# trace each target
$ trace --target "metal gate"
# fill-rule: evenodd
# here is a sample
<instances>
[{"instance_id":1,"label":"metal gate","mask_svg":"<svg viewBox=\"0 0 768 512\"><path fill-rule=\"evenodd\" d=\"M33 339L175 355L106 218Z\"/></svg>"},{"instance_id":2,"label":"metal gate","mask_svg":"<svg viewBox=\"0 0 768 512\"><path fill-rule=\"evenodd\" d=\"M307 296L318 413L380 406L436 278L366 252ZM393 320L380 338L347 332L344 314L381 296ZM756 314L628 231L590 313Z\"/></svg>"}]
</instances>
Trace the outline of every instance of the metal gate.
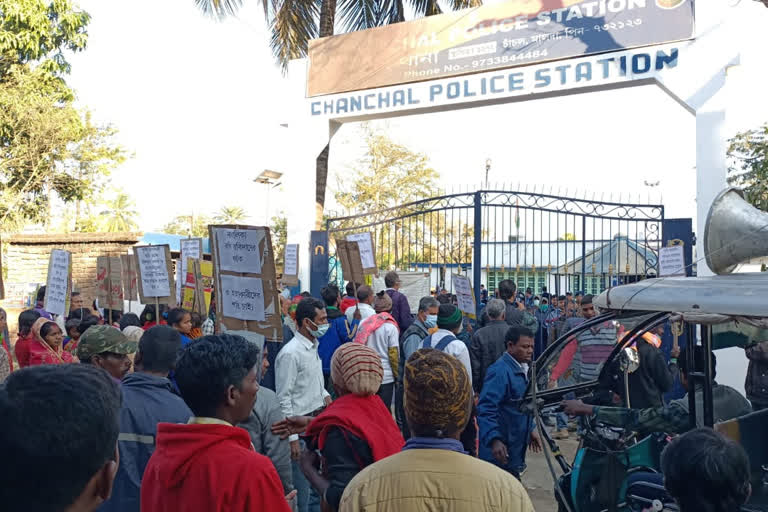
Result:
<instances>
[{"instance_id":1,"label":"metal gate","mask_svg":"<svg viewBox=\"0 0 768 512\"><path fill-rule=\"evenodd\" d=\"M366 231L372 233L377 266L382 270L421 271L429 274L433 288L445 288L452 292L451 273L470 274L478 303L481 283L492 293L502 279L512 279L522 291L529 287L534 294L577 292L596 294L609 287L656 275L664 209L663 205L615 203L524 192L496 190L480 190L430 198L379 211L327 219L330 261L329 280L344 284L340 266L335 258L335 240Z\"/></svg>"}]
</instances>

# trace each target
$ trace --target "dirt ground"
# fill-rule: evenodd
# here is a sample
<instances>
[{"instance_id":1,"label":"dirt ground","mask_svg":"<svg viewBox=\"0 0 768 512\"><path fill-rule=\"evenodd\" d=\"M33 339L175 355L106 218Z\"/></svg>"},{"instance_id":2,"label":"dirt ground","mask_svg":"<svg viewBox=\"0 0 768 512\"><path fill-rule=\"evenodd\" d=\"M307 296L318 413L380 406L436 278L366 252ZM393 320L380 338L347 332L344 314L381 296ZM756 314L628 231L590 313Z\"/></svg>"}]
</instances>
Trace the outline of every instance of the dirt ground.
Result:
<instances>
[{"instance_id":1,"label":"dirt ground","mask_svg":"<svg viewBox=\"0 0 768 512\"><path fill-rule=\"evenodd\" d=\"M527 490L534 506L536 512L557 512L557 507L553 492L554 484L545 457L543 453L535 454L529 452L526 458L527 469L522 478L523 483ZM557 442L569 464L573 461L578 445L575 434L571 433L570 439ZM561 476L561 471L556 461L552 458L557 477Z\"/></svg>"}]
</instances>

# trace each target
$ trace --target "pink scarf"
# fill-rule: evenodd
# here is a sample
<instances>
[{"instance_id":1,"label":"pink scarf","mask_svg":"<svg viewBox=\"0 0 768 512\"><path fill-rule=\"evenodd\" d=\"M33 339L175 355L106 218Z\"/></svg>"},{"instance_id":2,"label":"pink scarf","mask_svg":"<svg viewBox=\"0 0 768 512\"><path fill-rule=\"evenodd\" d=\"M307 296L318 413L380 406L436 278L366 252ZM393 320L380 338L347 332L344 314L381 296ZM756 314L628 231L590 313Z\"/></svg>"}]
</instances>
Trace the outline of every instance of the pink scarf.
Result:
<instances>
[{"instance_id":1,"label":"pink scarf","mask_svg":"<svg viewBox=\"0 0 768 512\"><path fill-rule=\"evenodd\" d=\"M386 323L390 323L397 328L399 334L399 328L397 323L390 313L386 312L382 312L374 315L368 318L359 326L358 333L354 340L355 343L366 345L369 338L373 333Z\"/></svg>"}]
</instances>

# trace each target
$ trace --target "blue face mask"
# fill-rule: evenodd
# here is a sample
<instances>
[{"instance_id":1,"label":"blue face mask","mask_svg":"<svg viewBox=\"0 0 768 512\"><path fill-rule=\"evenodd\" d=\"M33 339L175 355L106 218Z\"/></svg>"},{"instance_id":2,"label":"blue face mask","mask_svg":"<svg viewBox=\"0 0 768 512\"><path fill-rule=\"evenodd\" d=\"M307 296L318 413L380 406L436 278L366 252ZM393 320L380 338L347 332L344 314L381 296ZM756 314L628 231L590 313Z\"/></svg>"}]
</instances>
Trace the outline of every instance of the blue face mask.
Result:
<instances>
[{"instance_id":1,"label":"blue face mask","mask_svg":"<svg viewBox=\"0 0 768 512\"><path fill-rule=\"evenodd\" d=\"M542 312L546 312L548 310L549 306L548 304L542 304L544 305L540 305L540 309Z\"/></svg>"},{"instance_id":2,"label":"blue face mask","mask_svg":"<svg viewBox=\"0 0 768 512\"><path fill-rule=\"evenodd\" d=\"M424 323L427 328L433 328L437 326L437 315L427 315L427 316Z\"/></svg>"}]
</instances>

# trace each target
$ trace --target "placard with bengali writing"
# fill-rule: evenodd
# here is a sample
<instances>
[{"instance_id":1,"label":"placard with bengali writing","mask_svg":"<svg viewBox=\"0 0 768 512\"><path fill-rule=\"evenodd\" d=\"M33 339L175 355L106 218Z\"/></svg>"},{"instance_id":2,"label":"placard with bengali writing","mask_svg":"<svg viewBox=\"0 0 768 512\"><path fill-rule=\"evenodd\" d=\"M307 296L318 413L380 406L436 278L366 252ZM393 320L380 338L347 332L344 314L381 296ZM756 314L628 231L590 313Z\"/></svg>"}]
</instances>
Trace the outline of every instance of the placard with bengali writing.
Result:
<instances>
[{"instance_id":1,"label":"placard with bengali writing","mask_svg":"<svg viewBox=\"0 0 768 512\"><path fill-rule=\"evenodd\" d=\"M357 242L360 254L362 266L365 274L370 274L377 273L378 270L375 259L375 254L371 232L365 232L363 233L351 234L346 237L346 241Z\"/></svg>"},{"instance_id":2,"label":"placard with bengali writing","mask_svg":"<svg viewBox=\"0 0 768 512\"><path fill-rule=\"evenodd\" d=\"M468 277L456 274L452 274L452 281L457 297L458 307L462 312L464 314L471 318L476 318L476 307L474 295L472 289L471 283Z\"/></svg>"},{"instance_id":3,"label":"placard with bengali writing","mask_svg":"<svg viewBox=\"0 0 768 512\"><path fill-rule=\"evenodd\" d=\"M252 320L261 321L265 320L263 291L262 280L258 278L225 275L221 275L221 290L220 294L224 316L235 318L242 320Z\"/></svg>"},{"instance_id":4,"label":"placard with bengali writing","mask_svg":"<svg viewBox=\"0 0 768 512\"><path fill-rule=\"evenodd\" d=\"M284 261L284 269L282 279L283 285L292 286L298 285L298 256L299 244L285 244Z\"/></svg>"},{"instance_id":5,"label":"placard with bengali writing","mask_svg":"<svg viewBox=\"0 0 768 512\"><path fill-rule=\"evenodd\" d=\"M173 288L173 275L170 254L170 249L168 245L158 245L154 246L142 246L134 247L134 254L138 273L139 295L142 302L148 304L157 301L164 304L173 304L173 298L171 292Z\"/></svg>"},{"instance_id":6,"label":"placard with bengali writing","mask_svg":"<svg viewBox=\"0 0 768 512\"><path fill-rule=\"evenodd\" d=\"M46 291L44 303L45 310L53 314L64 316L68 314L70 293L71 289L71 252L55 249L51 251L46 284Z\"/></svg>"},{"instance_id":7,"label":"placard with bengali writing","mask_svg":"<svg viewBox=\"0 0 768 512\"><path fill-rule=\"evenodd\" d=\"M216 246L219 256L219 266L220 270L242 273L251 273L258 274L262 272L262 263L259 248L265 236L265 231L250 229L238 229L214 228Z\"/></svg>"}]
</instances>

